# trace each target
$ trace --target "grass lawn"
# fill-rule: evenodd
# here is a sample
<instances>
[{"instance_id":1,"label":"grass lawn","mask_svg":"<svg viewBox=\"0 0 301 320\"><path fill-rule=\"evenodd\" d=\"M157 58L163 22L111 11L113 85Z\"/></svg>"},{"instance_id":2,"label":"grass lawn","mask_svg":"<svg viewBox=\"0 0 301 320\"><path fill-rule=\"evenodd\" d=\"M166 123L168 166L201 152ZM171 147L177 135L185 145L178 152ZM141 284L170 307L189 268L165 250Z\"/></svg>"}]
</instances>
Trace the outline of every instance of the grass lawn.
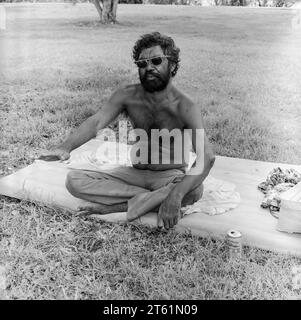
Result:
<instances>
[{"instance_id":1,"label":"grass lawn","mask_svg":"<svg viewBox=\"0 0 301 320\"><path fill-rule=\"evenodd\" d=\"M31 163L41 151L63 140L70 130L100 108L115 88L139 80L131 58L131 48L141 34L157 30L172 36L181 50L181 66L174 82L201 105L207 133L217 154L250 159L300 164L301 154L301 92L301 33L291 30L292 11L275 8L264 9L254 8L118 5L118 24L105 26L97 24L97 13L92 4L20 4L7 7L7 30L0 33L0 175L8 174ZM189 234L180 235L172 231L166 233L147 228L130 225L95 223L70 216L67 212L50 209L40 205L0 197L0 264L6 271L7 291L0 290L0 296L12 299L267 299L285 299L300 296L300 292L292 289L291 267L301 265L301 259L245 247L243 260L237 264L228 263L223 242L197 238Z\"/></svg>"}]
</instances>

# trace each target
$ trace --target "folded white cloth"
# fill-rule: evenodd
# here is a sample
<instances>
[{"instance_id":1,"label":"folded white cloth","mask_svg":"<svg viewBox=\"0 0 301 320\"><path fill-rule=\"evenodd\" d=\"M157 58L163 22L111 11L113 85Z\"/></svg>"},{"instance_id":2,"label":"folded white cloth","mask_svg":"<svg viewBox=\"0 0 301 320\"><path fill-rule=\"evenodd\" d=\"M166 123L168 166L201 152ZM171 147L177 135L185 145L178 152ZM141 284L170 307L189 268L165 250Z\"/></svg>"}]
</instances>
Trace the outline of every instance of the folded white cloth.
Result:
<instances>
[{"instance_id":1,"label":"folded white cloth","mask_svg":"<svg viewBox=\"0 0 301 320\"><path fill-rule=\"evenodd\" d=\"M76 153L71 153L71 158L64 162L67 163L69 168L75 169L88 170L100 170L109 169L122 166L132 166L129 155L130 150L131 146L122 143L119 150L118 147L118 143L110 142L104 142L95 149L88 150Z\"/></svg>"},{"instance_id":2,"label":"folded white cloth","mask_svg":"<svg viewBox=\"0 0 301 320\"><path fill-rule=\"evenodd\" d=\"M202 212L211 215L221 214L235 208L239 205L240 201L240 195L235 189L235 185L231 183L218 179L208 176L204 182L204 192L202 198L198 201L191 205L186 206L181 209L183 214L185 215L197 212Z\"/></svg>"}]
</instances>

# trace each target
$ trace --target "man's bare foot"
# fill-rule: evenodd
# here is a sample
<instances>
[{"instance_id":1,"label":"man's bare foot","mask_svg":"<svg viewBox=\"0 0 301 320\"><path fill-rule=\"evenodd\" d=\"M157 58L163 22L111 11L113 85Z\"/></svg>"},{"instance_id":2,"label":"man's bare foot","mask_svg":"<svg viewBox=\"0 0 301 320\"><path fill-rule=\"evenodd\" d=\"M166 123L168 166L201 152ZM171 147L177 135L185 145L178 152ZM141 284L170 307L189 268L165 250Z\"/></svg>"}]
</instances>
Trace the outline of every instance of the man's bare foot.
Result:
<instances>
[{"instance_id":1,"label":"man's bare foot","mask_svg":"<svg viewBox=\"0 0 301 320\"><path fill-rule=\"evenodd\" d=\"M85 217L93 214L97 214L102 215L117 212L123 212L127 211L127 202L126 202L118 204L113 205L109 205L99 204L97 206L89 207L90 206L85 207L81 207L79 208L77 213L76 216L83 217Z\"/></svg>"}]
</instances>

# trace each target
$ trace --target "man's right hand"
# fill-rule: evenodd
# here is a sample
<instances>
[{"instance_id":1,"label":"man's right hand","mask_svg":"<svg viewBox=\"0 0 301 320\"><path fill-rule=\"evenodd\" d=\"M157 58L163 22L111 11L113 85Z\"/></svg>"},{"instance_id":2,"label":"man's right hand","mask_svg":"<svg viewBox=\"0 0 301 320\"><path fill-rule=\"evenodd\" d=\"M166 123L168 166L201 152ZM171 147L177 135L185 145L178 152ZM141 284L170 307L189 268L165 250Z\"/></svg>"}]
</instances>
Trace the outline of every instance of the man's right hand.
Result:
<instances>
[{"instance_id":1,"label":"man's right hand","mask_svg":"<svg viewBox=\"0 0 301 320\"><path fill-rule=\"evenodd\" d=\"M66 160L70 158L70 153L64 149L60 148L53 148L40 156L38 159L38 160L51 161L62 161Z\"/></svg>"}]
</instances>

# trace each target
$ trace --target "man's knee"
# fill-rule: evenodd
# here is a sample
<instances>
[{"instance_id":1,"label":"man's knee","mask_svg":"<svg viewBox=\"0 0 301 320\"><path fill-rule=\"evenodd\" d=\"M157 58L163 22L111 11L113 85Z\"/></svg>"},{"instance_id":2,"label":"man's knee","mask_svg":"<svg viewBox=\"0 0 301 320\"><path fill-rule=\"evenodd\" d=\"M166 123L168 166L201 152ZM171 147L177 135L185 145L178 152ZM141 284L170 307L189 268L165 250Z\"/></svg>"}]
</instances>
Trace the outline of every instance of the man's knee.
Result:
<instances>
[{"instance_id":1,"label":"man's knee","mask_svg":"<svg viewBox=\"0 0 301 320\"><path fill-rule=\"evenodd\" d=\"M65 185L67 189L73 196L77 197L81 194L82 180L82 173L78 171L73 171L73 170L68 173L66 178Z\"/></svg>"}]
</instances>

